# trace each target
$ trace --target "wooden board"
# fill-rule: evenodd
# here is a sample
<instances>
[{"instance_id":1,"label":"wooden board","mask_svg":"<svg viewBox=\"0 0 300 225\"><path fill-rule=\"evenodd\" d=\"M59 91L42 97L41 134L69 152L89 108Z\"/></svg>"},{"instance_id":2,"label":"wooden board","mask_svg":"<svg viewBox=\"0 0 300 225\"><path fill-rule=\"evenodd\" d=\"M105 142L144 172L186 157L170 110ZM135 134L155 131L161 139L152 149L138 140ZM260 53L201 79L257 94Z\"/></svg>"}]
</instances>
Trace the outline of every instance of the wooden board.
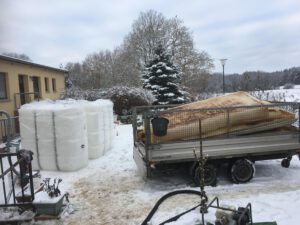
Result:
<instances>
[{"instance_id":1,"label":"wooden board","mask_svg":"<svg viewBox=\"0 0 300 225\"><path fill-rule=\"evenodd\" d=\"M154 144L167 142L177 140L191 139L199 136L199 120L201 120L202 137L205 138L232 132L246 131L244 133L255 131L259 126L259 131L268 130L292 124L295 120L295 115L278 107L266 107L271 104L265 101L261 101L244 92L237 92L228 95L209 99L175 107L162 113L162 117L167 118L169 122L167 135L162 137L151 135L151 140ZM242 107L240 108L231 108L233 107ZM258 106L256 108L250 106ZM249 106L251 108L244 108ZM206 109L208 108L215 108L213 109Z\"/></svg>"}]
</instances>

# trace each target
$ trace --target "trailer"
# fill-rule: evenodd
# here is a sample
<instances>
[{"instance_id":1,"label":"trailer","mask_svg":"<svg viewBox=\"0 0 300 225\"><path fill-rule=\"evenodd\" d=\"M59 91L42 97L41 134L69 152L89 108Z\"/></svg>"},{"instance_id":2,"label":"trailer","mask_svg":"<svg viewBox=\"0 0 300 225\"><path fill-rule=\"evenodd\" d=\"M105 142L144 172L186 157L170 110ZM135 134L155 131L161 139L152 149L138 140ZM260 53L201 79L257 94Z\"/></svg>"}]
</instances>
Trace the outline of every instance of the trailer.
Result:
<instances>
[{"instance_id":1,"label":"trailer","mask_svg":"<svg viewBox=\"0 0 300 225\"><path fill-rule=\"evenodd\" d=\"M300 154L300 134L299 125L300 103L286 102L284 103L273 103L266 105L227 107L210 108L187 110L172 110L174 105L135 107L133 110L133 122L132 120L134 145L133 152L133 157L139 172L145 178L151 178L154 171L172 167L176 167L183 166L189 170L189 174L197 185L200 181L200 170L195 158L202 147L206 159L204 180L206 185L216 185L218 170L221 166L227 166L229 175L234 183L244 183L250 181L253 177L255 173L255 162L260 160L281 159L281 167L289 167L292 157ZM208 127L218 126L218 123L226 124L226 128L221 132L206 137L199 130L199 136L189 138L188 134L180 135L185 138L179 140L163 141L164 139L154 135L153 130L153 119L162 118L171 112L173 116L178 116L178 118L187 113L198 113L201 111L206 113L215 112L222 112L223 117L217 121L204 125ZM282 109L295 115L295 119L292 123L282 120L251 125L251 127L245 127L245 129L233 129L231 113L239 111L251 121L252 111L263 109ZM189 129L183 129L176 132L189 132ZM201 130L201 120L199 120L199 127Z\"/></svg>"}]
</instances>

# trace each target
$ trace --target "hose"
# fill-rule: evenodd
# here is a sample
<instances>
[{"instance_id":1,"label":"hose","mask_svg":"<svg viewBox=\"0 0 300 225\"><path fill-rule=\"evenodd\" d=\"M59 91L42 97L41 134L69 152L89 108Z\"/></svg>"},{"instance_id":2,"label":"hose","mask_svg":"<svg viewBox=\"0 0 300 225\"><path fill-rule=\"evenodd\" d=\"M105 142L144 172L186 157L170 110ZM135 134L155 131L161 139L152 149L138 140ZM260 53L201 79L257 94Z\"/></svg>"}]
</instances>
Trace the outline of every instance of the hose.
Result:
<instances>
[{"instance_id":1,"label":"hose","mask_svg":"<svg viewBox=\"0 0 300 225\"><path fill-rule=\"evenodd\" d=\"M201 196L201 192L193 190L179 190L171 192L170 192L161 197L156 203L145 219L142 223L141 225L147 225L147 224L151 219L158 209L161 204L167 199L175 195L182 194L192 194L196 195ZM172 222L175 221L183 215L193 210L199 206L200 206L200 204L186 211L171 218L159 224L159 225L163 225L166 223Z\"/></svg>"}]
</instances>

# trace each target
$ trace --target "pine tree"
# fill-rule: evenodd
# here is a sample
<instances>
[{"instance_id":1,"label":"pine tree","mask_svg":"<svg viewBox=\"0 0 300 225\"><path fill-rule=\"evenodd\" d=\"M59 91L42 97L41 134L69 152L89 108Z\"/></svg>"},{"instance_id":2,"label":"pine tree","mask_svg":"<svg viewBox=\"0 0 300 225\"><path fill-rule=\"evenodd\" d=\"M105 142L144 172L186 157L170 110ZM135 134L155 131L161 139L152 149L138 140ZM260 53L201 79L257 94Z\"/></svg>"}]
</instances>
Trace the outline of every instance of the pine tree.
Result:
<instances>
[{"instance_id":1,"label":"pine tree","mask_svg":"<svg viewBox=\"0 0 300 225\"><path fill-rule=\"evenodd\" d=\"M144 73L142 77L143 83L143 87L150 90L156 98L156 100L153 104L163 105L166 104L179 104L185 102L183 94L179 89L180 76L180 72L178 68L171 62L170 57L167 53L165 49L160 43L155 51L155 56L145 67Z\"/></svg>"}]
</instances>

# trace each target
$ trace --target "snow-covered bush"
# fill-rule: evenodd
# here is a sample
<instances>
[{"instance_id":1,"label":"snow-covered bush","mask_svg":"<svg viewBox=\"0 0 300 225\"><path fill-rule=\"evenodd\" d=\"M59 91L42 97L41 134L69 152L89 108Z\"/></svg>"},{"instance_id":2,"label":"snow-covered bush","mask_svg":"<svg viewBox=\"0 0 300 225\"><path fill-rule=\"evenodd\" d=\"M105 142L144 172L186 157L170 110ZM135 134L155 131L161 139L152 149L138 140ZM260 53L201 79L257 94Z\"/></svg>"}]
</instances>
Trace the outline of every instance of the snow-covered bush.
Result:
<instances>
[{"instance_id":1,"label":"snow-covered bush","mask_svg":"<svg viewBox=\"0 0 300 225\"><path fill-rule=\"evenodd\" d=\"M90 101L94 101L98 99L110 99L114 104L114 111L120 116L124 110L129 111L133 106L151 105L155 100L155 98L150 91L141 88L122 86L115 86L109 89L89 90L83 90L76 87L72 87L64 91L61 96L61 99L66 99L70 98L79 100L80 99L88 100Z\"/></svg>"},{"instance_id":2,"label":"snow-covered bush","mask_svg":"<svg viewBox=\"0 0 300 225\"><path fill-rule=\"evenodd\" d=\"M132 87L120 86L116 86L111 88L110 88L107 93L107 97L114 103L114 110L116 114L121 115L122 115L125 110L128 111L133 107L136 106L151 105L155 100L154 96L151 93L151 92L141 88Z\"/></svg>"},{"instance_id":3,"label":"snow-covered bush","mask_svg":"<svg viewBox=\"0 0 300 225\"><path fill-rule=\"evenodd\" d=\"M107 91L97 89L89 90L84 90L73 86L70 88L68 88L62 93L60 98L62 99L66 99L70 98L79 100L83 99L85 100L94 101L98 99L107 99L107 95L106 93Z\"/></svg>"},{"instance_id":4,"label":"snow-covered bush","mask_svg":"<svg viewBox=\"0 0 300 225\"><path fill-rule=\"evenodd\" d=\"M290 83L286 83L283 87L283 89L293 89L294 88L294 84Z\"/></svg>"},{"instance_id":5,"label":"snow-covered bush","mask_svg":"<svg viewBox=\"0 0 300 225\"><path fill-rule=\"evenodd\" d=\"M266 91L259 91L249 92L251 95L261 100L272 102L285 102L286 100L286 96L284 92L278 92L270 90Z\"/></svg>"}]
</instances>

